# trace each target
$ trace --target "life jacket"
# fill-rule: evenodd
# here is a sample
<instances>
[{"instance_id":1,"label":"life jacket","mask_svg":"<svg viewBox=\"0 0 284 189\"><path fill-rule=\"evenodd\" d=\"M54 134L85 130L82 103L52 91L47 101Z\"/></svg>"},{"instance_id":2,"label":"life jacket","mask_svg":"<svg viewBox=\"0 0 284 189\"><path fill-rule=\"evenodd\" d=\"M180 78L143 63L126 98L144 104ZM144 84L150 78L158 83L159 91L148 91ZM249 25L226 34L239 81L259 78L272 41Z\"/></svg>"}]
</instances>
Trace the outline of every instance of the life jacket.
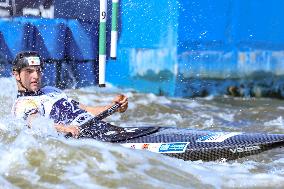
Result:
<instances>
[{"instance_id":1,"label":"life jacket","mask_svg":"<svg viewBox=\"0 0 284 189\"><path fill-rule=\"evenodd\" d=\"M57 88L48 86L43 88L36 92L19 92L16 100L12 108L12 114L19 118L27 119L30 115L34 114L38 114L44 117L50 118L50 119L54 120L54 123L77 125L81 125L89 120L94 117L93 115L84 110L79 108L79 103L76 101L68 97L64 92Z\"/></svg>"}]
</instances>

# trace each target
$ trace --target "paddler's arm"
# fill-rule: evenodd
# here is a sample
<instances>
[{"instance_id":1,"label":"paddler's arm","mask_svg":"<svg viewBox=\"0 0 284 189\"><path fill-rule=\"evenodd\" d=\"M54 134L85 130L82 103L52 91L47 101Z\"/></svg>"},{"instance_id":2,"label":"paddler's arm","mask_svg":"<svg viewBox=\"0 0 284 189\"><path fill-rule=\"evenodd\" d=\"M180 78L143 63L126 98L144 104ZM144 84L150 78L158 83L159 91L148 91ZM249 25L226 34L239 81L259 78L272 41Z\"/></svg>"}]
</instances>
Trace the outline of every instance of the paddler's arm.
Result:
<instances>
[{"instance_id":1,"label":"paddler's arm","mask_svg":"<svg viewBox=\"0 0 284 189\"><path fill-rule=\"evenodd\" d=\"M118 109L118 112L122 113L126 111L128 107L128 98L125 96L121 94L120 94L115 97L110 105L102 106L93 107L89 106L86 106L80 103L79 106L82 109L96 116L97 115L106 110L112 107L114 104L118 103L122 106Z\"/></svg>"},{"instance_id":2,"label":"paddler's arm","mask_svg":"<svg viewBox=\"0 0 284 189\"><path fill-rule=\"evenodd\" d=\"M68 134L66 133L72 133L72 135L75 139L76 138L79 136L80 132L80 130L78 126L72 125L68 125L68 126L61 124L55 124L54 127L55 125L55 129L59 132Z\"/></svg>"},{"instance_id":3,"label":"paddler's arm","mask_svg":"<svg viewBox=\"0 0 284 189\"><path fill-rule=\"evenodd\" d=\"M79 136L80 131L78 126L73 125L69 125L57 124L55 122L54 126L57 131L63 133L72 133L72 135L75 139L76 138ZM29 128L31 128L32 124L32 122L36 117L41 116L37 113L33 114L30 114L27 118L27 123Z\"/></svg>"}]
</instances>

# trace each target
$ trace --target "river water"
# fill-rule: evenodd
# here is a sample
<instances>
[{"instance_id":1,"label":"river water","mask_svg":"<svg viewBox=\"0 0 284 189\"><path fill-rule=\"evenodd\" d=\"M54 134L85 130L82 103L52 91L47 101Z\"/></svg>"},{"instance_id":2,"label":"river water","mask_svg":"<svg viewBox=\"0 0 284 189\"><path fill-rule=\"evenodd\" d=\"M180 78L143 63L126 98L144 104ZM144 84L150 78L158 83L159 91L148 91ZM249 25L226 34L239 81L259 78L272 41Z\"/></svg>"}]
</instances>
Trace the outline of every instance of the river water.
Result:
<instances>
[{"instance_id":1,"label":"river water","mask_svg":"<svg viewBox=\"0 0 284 189\"><path fill-rule=\"evenodd\" d=\"M36 120L32 129L26 128L24 122L11 117L10 111L16 92L15 82L10 78L0 78L0 103L1 107L0 112L0 188L48 188L52 189L69 188L155 188L278 188L284 188L284 152L281 148L272 150L255 155L232 161L203 162L199 161L185 161L145 151L128 149L118 145L89 140L66 139L62 136L58 136L52 126L51 121L42 119ZM171 98L147 94L136 93L130 90L122 90L109 86L104 89L93 87L65 91L68 95L86 105L107 105L117 93L125 93L129 98L129 109L123 114L114 114L105 120L119 126L141 126L145 125L162 126L171 126L185 128L189 127L197 129L245 132L261 132L284 133L284 101L275 99L253 98L212 97L191 99Z\"/></svg>"}]
</instances>

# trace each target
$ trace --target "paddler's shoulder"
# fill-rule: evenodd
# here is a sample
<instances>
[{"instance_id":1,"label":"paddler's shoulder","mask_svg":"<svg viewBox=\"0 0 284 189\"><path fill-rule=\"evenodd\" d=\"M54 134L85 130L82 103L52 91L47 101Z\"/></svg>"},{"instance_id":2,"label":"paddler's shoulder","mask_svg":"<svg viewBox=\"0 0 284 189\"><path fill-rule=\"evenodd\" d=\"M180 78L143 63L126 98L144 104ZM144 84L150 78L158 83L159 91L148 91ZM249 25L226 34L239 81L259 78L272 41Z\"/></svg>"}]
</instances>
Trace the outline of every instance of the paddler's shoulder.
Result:
<instances>
[{"instance_id":1,"label":"paddler's shoulder","mask_svg":"<svg viewBox=\"0 0 284 189\"><path fill-rule=\"evenodd\" d=\"M26 119L26 117L28 114L32 114L37 112L39 107L40 107L39 102L35 97L36 96L24 96L17 98L14 103L11 110L12 114L13 115L19 118L23 118Z\"/></svg>"},{"instance_id":2,"label":"paddler's shoulder","mask_svg":"<svg viewBox=\"0 0 284 189\"><path fill-rule=\"evenodd\" d=\"M55 87L51 86L46 86L42 88L41 87L41 91L45 94L52 93L63 93L63 91Z\"/></svg>"}]
</instances>

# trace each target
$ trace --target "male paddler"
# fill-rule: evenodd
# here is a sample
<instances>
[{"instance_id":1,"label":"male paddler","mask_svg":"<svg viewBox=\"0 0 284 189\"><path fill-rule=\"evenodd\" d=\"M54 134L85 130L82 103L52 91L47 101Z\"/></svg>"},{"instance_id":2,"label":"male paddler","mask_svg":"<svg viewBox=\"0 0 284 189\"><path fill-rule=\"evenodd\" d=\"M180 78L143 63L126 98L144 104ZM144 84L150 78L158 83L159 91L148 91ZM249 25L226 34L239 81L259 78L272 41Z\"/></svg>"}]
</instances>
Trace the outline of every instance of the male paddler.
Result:
<instances>
[{"instance_id":1,"label":"male paddler","mask_svg":"<svg viewBox=\"0 0 284 189\"><path fill-rule=\"evenodd\" d=\"M86 106L68 97L64 92L57 88L49 86L42 87L41 80L42 82L43 61L37 52L33 51L25 51L17 54L13 62L13 75L17 83L18 92L16 101L15 101L11 112L16 116L27 120L29 126L31 126L33 119L40 116L49 118L53 120L56 130L63 133L72 133L72 137L78 137L80 133L80 126L86 123L100 113L106 110L116 103L121 105L117 112L125 112L128 106L128 100L126 96L119 94L113 100L111 104L104 106L100 106L94 107ZM98 122L90 122L92 127L96 127L96 124L104 124L104 122L96 121Z\"/></svg>"}]
</instances>

